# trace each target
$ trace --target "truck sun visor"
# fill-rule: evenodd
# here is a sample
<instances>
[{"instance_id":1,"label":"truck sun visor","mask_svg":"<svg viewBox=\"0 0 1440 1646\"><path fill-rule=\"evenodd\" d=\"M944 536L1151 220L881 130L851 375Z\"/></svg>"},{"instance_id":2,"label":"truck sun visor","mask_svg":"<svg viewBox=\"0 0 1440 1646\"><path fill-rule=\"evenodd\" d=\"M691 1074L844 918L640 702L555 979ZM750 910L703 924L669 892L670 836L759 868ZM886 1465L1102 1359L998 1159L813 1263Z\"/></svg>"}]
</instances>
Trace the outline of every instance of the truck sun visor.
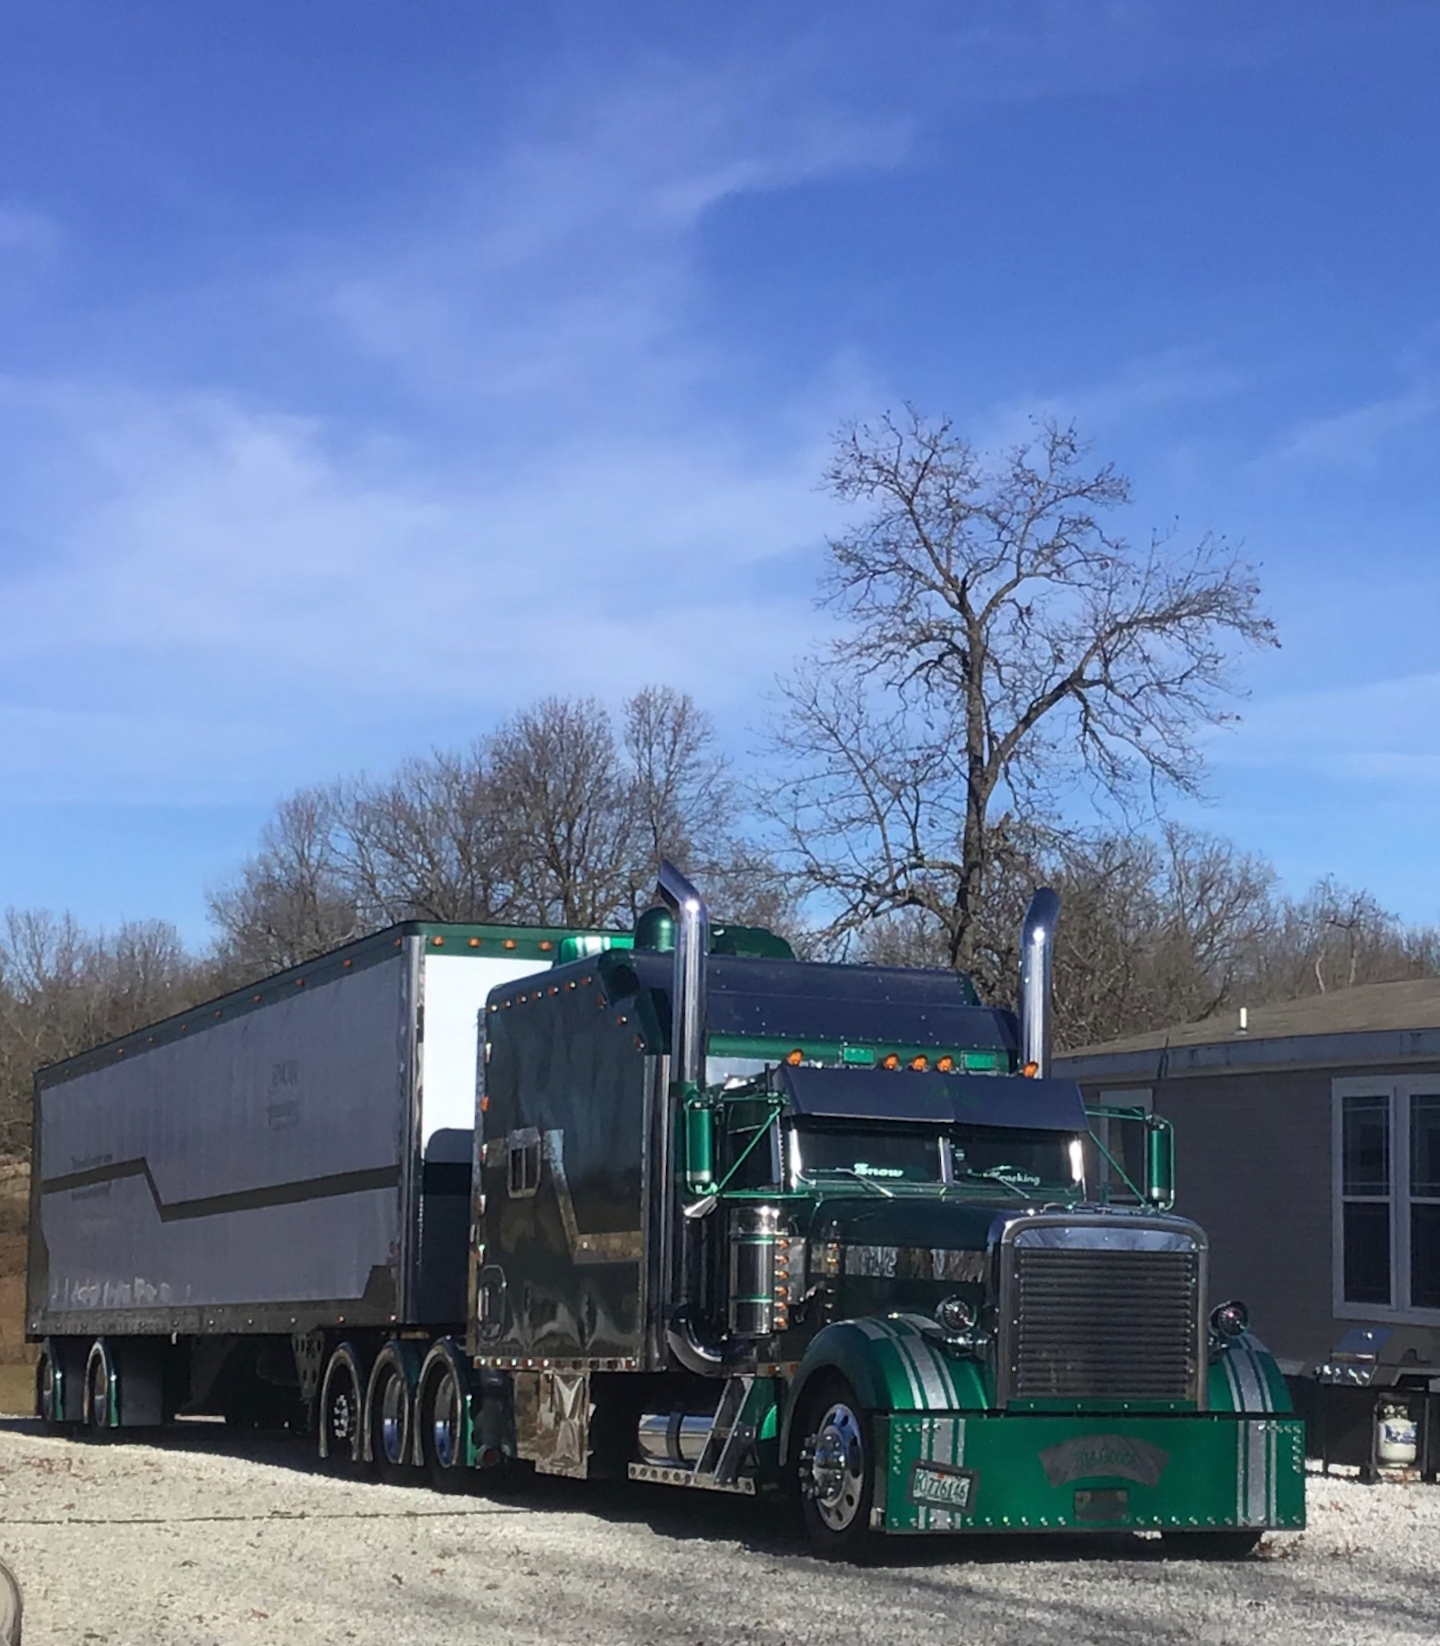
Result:
<instances>
[{"instance_id":1,"label":"truck sun visor","mask_svg":"<svg viewBox=\"0 0 1440 1646\"><path fill-rule=\"evenodd\" d=\"M1059 1079L998 1078L993 1076L783 1066L778 1073L794 1113L819 1119L873 1120L897 1123L987 1126L1081 1134L1087 1129L1082 1097L1076 1083Z\"/></svg>"},{"instance_id":2,"label":"truck sun visor","mask_svg":"<svg viewBox=\"0 0 1440 1646\"><path fill-rule=\"evenodd\" d=\"M1012 1053L1019 1047L1012 1015L980 1006L968 981L951 972L892 967L813 964L712 954L708 963L706 1028L711 1034L753 1037L789 1037L802 1046L806 1039L944 1045ZM667 1023L672 964L670 955L632 951L602 956L599 969L614 997L646 992L655 999L657 1016Z\"/></svg>"}]
</instances>

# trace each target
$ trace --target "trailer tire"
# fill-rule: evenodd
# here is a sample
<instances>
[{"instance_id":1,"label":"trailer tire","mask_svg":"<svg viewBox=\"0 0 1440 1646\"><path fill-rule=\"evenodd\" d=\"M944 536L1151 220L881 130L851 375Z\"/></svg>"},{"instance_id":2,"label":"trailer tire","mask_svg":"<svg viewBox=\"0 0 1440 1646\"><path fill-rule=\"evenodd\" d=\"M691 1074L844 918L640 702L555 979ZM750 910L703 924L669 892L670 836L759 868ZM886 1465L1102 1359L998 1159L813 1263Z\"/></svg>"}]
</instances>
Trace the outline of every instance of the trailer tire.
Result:
<instances>
[{"instance_id":1,"label":"trailer tire","mask_svg":"<svg viewBox=\"0 0 1440 1646\"><path fill-rule=\"evenodd\" d=\"M46 1339L40 1350L35 1369L35 1415L50 1429L63 1432L76 1429L82 1420L86 1365L83 1345L70 1340Z\"/></svg>"},{"instance_id":2,"label":"trailer tire","mask_svg":"<svg viewBox=\"0 0 1440 1646\"><path fill-rule=\"evenodd\" d=\"M861 1404L849 1382L837 1372L822 1376L807 1396L799 1430L801 1441L797 1457L796 1477L805 1532L814 1550L828 1560L862 1561L873 1549L874 1537L870 1524L878 1459L875 1446L873 1413Z\"/></svg>"},{"instance_id":3,"label":"trailer tire","mask_svg":"<svg viewBox=\"0 0 1440 1646\"><path fill-rule=\"evenodd\" d=\"M107 1440L116 1426L119 1390L112 1354L104 1339L97 1339L91 1346L85 1367L82 1422L91 1439Z\"/></svg>"},{"instance_id":4,"label":"trailer tire","mask_svg":"<svg viewBox=\"0 0 1440 1646\"><path fill-rule=\"evenodd\" d=\"M1187 1530L1162 1531L1162 1544L1167 1557L1184 1559L1233 1561L1246 1559L1254 1552L1264 1534L1262 1529Z\"/></svg>"},{"instance_id":5,"label":"trailer tire","mask_svg":"<svg viewBox=\"0 0 1440 1646\"><path fill-rule=\"evenodd\" d=\"M321 1458L346 1471L363 1472L365 1462L364 1425L366 1378L359 1347L347 1342L338 1346L329 1358L321 1388L318 1425L318 1450Z\"/></svg>"}]
</instances>

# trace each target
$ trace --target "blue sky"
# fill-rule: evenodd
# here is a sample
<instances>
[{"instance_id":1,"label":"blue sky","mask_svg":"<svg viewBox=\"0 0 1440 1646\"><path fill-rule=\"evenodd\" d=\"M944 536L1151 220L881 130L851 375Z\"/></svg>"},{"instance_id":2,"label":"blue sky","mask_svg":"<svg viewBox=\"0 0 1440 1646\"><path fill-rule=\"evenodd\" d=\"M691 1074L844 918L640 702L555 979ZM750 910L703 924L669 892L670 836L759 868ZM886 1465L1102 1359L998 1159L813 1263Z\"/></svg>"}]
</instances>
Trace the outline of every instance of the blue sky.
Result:
<instances>
[{"instance_id":1,"label":"blue sky","mask_svg":"<svg viewBox=\"0 0 1440 1646\"><path fill-rule=\"evenodd\" d=\"M543 692L623 694L654 679L693 691L743 759L770 679L827 627L810 598L835 507L815 486L832 429L906 400L951 416L981 445L1011 440L1035 413L1071 418L1136 482L1130 533L1220 531L1258 562L1284 649L1248 664L1243 726L1214 743L1210 804L1188 816L1274 858L1291 890L1332 871L1413 920L1440 920L1440 872L1430 819L1440 797L1436 434L1440 426L1440 111L1433 93L1440 13L1432 4L940 1L478 6L446 0L249 0L242 8L159 0L9 0L0 24L0 677L0 903L69 907L94 924L158 914L204 939L203 891L236 867L276 798L290 788L470 737Z\"/></svg>"}]
</instances>

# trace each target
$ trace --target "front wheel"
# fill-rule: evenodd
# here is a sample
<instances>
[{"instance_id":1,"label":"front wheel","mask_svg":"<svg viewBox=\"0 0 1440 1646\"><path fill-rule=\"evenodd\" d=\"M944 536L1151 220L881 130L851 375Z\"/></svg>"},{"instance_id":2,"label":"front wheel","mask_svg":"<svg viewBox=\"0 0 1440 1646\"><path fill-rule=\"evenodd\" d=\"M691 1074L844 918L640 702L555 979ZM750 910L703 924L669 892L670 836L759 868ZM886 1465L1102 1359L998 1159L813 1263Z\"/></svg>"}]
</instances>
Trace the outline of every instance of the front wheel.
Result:
<instances>
[{"instance_id":1,"label":"front wheel","mask_svg":"<svg viewBox=\"0 0 1440 1646\"><path fill-rule=\"evenodd\" d=\"M826 1378L806 1404L798 1466L798 1482L805 1530L816 1552L830 1559L857 1559L867 1552L873 1536L870 1524L876 1462L873 1415L861 1405L848 1381L838 1375Z\"/></svg>"}]
</instances>

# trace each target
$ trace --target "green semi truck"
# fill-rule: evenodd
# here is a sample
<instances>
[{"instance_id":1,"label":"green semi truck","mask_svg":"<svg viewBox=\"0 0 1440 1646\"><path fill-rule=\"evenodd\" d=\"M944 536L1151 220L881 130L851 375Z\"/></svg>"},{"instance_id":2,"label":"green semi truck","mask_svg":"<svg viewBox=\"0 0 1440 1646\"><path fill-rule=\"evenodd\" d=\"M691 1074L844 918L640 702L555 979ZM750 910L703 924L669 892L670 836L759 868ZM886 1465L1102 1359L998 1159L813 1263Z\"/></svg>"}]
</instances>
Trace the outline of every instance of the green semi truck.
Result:
<instances>
[{"instance_id":1,"label":"green semi truck","mask_svg":"<svg viewBox=\"0 0 1440 1646\"><path fill-rule=\"evenodd\" d=\"M981 1005L967 979L950 972L803 962L768 931L711 924L702 896L667 863L654 907L625 935L420 924L395 929L38 1076L30 1305L39 1413L52 1424L124 1429L194 1411L313 1429L321 1454L339 1465L449 1488L527 1473L621 1476L693 1490L793 1494L817 1550L848 1558L890 1533L1153 1530L1190 1553L1241 1556L1269 1529L1304 1525L1304 1436L1276 1367L1235 1302L1209 1306L1204 1232L1174 1214L1171 1134L1160 1118L1132 1115L1144 1146L1097 1151L1076 1085L1049 1076L1049 976L1058 901L1042 889L1025 923L1019 1015ZM1117 1180L1130 1204L1104 1201Z\"/></svg>"}]
</instances>

